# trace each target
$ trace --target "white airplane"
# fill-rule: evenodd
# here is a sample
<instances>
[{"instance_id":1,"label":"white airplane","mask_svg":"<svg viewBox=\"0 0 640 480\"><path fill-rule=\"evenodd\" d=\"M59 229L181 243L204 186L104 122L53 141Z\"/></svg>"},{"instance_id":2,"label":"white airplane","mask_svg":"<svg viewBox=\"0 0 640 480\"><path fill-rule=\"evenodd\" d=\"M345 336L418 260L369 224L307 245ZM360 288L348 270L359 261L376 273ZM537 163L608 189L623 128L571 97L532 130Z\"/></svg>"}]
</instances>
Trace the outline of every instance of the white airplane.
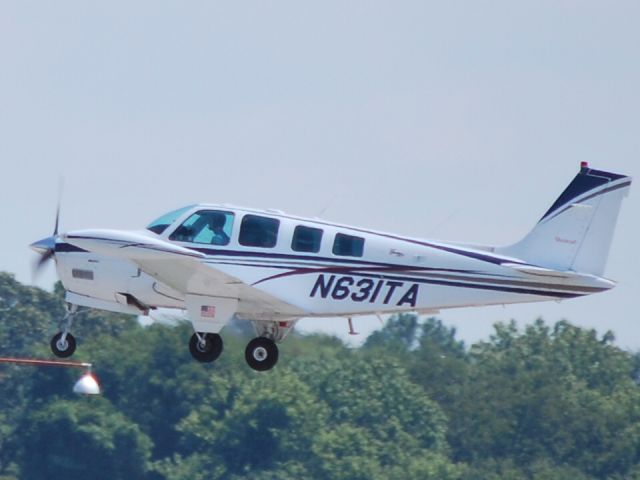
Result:
<instances>
[{"instance_id":1,"label":"white airplane","mask_svg":"<svg viewBox=\"0 0 640 480\"><path fill-rule=\"evenodd\" d=\"M246 346L245 359L251 368L261 371L273 368L279 356L276 344L284 339L301 317L351 316L413 311L420 313L436 312L445 308L558 300L577 297L608 290L616 284L602 276L622 198L629 192L631 177L595 170L583 163L578 174L524 240L503 248L424 240L289 215L280 212L204 204L192 205L167 213L140 231L93 229L58 234L58 217L53 235L30 245L42 255L39 266L54 257L58 275L65 288L68 311L62 330L50 340L53 353L61 358L74 354L76 343L69 329L80 306L142 316L161 307L185 309L194 329L189 345L192 356L202 362L213 362L224 350L220 331L235 316L253 322L257 336Z\"/></svg>"}]
</instances>

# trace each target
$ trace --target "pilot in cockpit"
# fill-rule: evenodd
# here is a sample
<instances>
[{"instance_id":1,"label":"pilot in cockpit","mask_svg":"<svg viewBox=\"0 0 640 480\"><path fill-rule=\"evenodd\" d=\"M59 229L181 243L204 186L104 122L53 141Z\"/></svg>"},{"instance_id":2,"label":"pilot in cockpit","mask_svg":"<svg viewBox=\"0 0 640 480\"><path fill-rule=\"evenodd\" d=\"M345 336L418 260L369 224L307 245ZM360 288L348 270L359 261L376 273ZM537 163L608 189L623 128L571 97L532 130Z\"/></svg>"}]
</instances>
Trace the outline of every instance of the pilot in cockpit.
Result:
<instances>
[{"instance_id":1,"label":"pilot in cockpit","mask_svg":"<svg viewBox=\"0 0 640 480\"><path fill-rule=\"evenodd\" d=\"M214 211L201 211L195 213L190 217L169 236L171 240L194 243L203 243L217 245L227 245L230 240L229 234L224 230L229 217L233 219L232 214ZM230 232L230 225L226 229Z\"/></svg>"},{"instance_id":2,"label":"pilot in cockpit","mask_svg":"<svg viewBox=\"0 0 640 480\"><path fill-rule=\"evenodd\" d=\"M210 243L216 245L227 245L230 239L226 232L224 231L224 227L226 223L226 217L223 213L215 212L209 214L208 225L209 229L213 234Z\"/></svg>"}]
</instances>

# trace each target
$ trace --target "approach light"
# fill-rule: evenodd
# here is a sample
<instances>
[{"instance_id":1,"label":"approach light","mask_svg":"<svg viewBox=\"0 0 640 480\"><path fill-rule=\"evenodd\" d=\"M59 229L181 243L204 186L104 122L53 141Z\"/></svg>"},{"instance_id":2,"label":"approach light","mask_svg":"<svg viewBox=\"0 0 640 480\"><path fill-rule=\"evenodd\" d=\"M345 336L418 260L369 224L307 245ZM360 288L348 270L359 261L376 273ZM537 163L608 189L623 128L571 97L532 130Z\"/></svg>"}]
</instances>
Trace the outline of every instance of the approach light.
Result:
<instances>
[{"instance_id":1,"label":"approach light","mask_svg":"<svg viewBox=\"0 0 640 480\"><path fill-rule=\"evenodd\" d=\"M33 359L16 358L6 357L0 357L0 363L5 363L26 366L47 366L73 368L82 368L86 370L74 386L72 392L83 395L97 395L101 393L101 389L97 380L91 371L92 363L65 361L60 361Z\"/></svg>"}]
</instances>

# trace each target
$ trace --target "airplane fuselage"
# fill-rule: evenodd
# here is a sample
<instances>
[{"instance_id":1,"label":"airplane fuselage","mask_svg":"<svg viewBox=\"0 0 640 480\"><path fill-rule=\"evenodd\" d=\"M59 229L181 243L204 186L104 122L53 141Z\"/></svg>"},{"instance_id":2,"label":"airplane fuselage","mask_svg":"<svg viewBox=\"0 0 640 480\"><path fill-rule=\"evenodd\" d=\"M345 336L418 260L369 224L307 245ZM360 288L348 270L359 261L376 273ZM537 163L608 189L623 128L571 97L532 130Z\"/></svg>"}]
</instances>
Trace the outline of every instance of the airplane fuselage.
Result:
<instances>
[{"instance_id":1,"label":"airplane fuselage","mask_svg":"<svg viewBox=\"0 0 640 480\"><path fill-rule=\"evenodd\" d=\"M338 316L405 311L429 312L447 308L566 299L605 290L614 286L613 282L594 276L551 271L514 258L504 257L482 249L416 239L281 214L215 205L197 205L188 210L160 235L149 231L125 232L94 230L67 233L56 245L57 271L66 289L81 298L74 297L75 303L93 305L91 298L110 303L113 311L123 311L123 298L129 302L124 310L133 312L137 304L153 307L186 308L183 293L145 273L134 262L96 253L96 242L104 249L108 238L126 243L142 243L151 239L159 239L202 254L201 262L294 307L288 310L266 312L251 302L239 301L237 315L242 318L271 320L303 316ZM236 224L241 224L244 215L259 215L280 222L274 247L260 248L243 246L238 242L239 229L232 229L228 245L224 246L169 240L182 221L198 211L221 211L233 213ZM297 252L291 249L293 232L300 226L321 230L322 236L318 252ZM344 235L364 240L361 255L335 255L334 250L336 235ZM208 294L206 282L193 275L193 293ZM234 282L227 282L228 294L235 295ZM123 244L115 243L112 249L121 249Z\"/></svg>"}]
</instances>

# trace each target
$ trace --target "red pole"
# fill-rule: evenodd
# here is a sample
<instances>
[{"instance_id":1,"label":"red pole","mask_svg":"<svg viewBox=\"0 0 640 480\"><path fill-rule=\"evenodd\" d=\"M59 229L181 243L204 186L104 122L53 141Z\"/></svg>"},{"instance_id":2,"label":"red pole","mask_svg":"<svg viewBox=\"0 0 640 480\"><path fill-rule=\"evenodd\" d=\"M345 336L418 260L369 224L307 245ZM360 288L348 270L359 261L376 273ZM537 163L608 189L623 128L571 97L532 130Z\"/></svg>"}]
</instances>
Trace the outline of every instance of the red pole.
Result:
<instances>
[{"instance_id":1,"label":"red pole","mask_svg":"<svg viewBox=\"0 0 640 480\"><path fill-rule=\"evenodd\" d=\"M6 357L0 357L0 363L4 363L21 365L34 366L45 366L60 367L83 368L89 368L93 365L89 363L66 361L44 360L33 359L29 359Z\"/></svg>"}]
</instances>

